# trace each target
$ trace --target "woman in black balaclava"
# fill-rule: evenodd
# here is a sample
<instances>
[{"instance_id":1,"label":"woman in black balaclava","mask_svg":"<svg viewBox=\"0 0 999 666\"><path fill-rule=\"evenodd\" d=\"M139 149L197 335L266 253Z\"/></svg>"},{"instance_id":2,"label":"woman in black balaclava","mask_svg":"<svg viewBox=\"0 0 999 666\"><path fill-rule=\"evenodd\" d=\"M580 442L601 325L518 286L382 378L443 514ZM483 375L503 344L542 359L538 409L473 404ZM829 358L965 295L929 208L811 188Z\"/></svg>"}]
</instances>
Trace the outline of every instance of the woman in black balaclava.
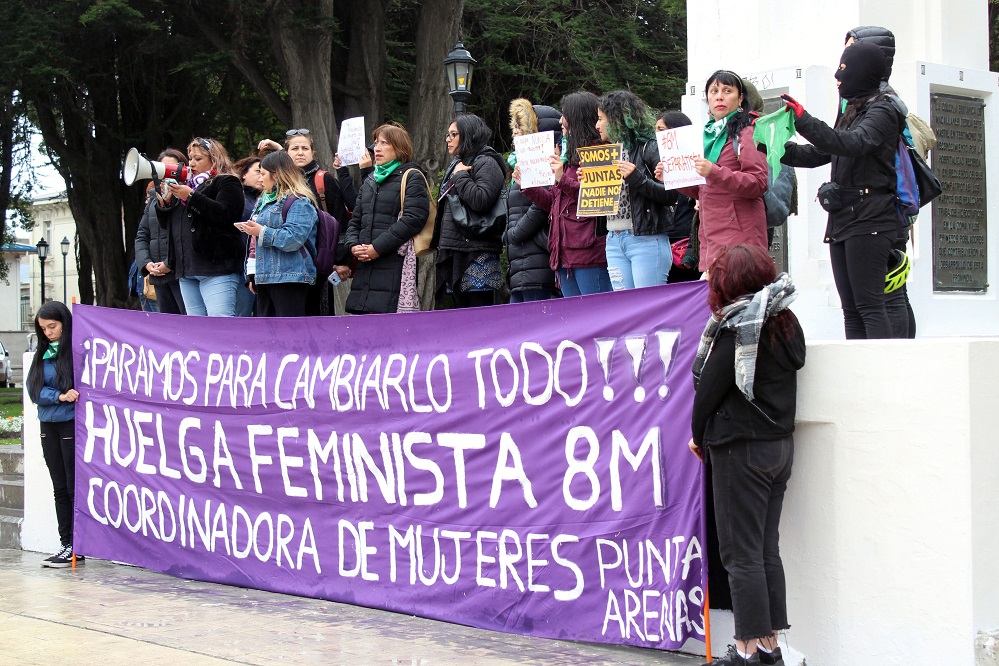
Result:
<instances>
[{"instance_id":1,"label":"woman in black balaclava","mask_svg":"<svg viewBox=\"0 0 999 666\"><path fill-rule=\"evenodd\" d=\"M783 95L789 109L795 114L797 132L813 145L787 144L783 162L792 166L810 168L832 163L832 187L824 186L819 199L829 214L824 241L830 244L830 256L835 282L843 307L846 339L891 338L891 329L885 307L885 270L901 221L895 205L895 156L904 119L879 88L888 66L882 50L874 44L858 42L844 49L836 75L840 96L845 102L833 128L813 117L793 98Z\"/></svg>"}]
</instances>

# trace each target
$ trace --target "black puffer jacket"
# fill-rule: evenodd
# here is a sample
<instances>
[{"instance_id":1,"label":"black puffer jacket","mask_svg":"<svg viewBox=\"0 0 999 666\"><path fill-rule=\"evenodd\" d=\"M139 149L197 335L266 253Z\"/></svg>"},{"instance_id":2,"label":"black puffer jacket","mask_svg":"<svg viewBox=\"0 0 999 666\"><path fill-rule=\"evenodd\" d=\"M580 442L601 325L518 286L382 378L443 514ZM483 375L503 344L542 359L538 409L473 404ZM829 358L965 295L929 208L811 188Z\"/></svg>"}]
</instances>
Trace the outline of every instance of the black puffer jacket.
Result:
<instances>
[{"instance_id":1,"label":"black puffer jacket","mask_svg":"<svg viewBox=\"0 0 999 666\"><path fill-rule=\"evenodd\" d=\"M134 244L136 264L142 276L149 275L150 281L153 285L164 285L177 280L177 274L173 267L174 260L170 253L170 225L161 224L156 212L157 199L152 195L145 208L139 223ZM163 262L171 268L171 272L164 275L153 275L148 273L146 266L149 262Z\"/></svg>"},{"instance_id":2,"label":"black puffer jacket","mask_svg":"<svg viewBox=\"0 0 999 666\"><path fill-rule=\"evenodd\" d=\"M239 221L243 211L245 200L241 182L236 176L223 174L211 178L200 185L190 196L185 207L175 198L164 208L157 203L156 210L160 224L169 225L171 230L171 254L174 258L177 277L212 276L241 273L245 247L241 233L232 224Z\"/></svg>"},{"instance_id":3,"label":"black puffer jacket","mask_svg":"<svg viewBox=\"0 0 999 666\"><path fill-rule=\"evenodd\" d=\"M639 154L631 156L632 162L636 165L636 169L624 179L627 184L631 203L633 230L634 236L643 236L667 233L672 224L672 215L669 207L676 203L678 194L676 190L666 190L661 182L657 181L654 176L656 167L660 159L657 143L653 140L646 142Z\"/></svg>"},{"instance_id":4,"label":"black puffer jacket","mask_svg":"<svg viewBox=\"0 0 999 666\"><path fill-rule=\"evenodd\" d=\"M454 173L455 161L448 169L441 187L442 192L453 185L450 193L456 194L463 204L474 211L485 212L490 210L498 198L506 180L501 156L493 149L488 146L472 159L471 169ZM445 198L439 205L438 221L440 228L438 249L454 252L470 253L483 252L501 252L501 238L471 240L464 237L454 224L450 208Z\"/></svg>"},{"instance_id":5,"label":"black puffer jacket","mask_svg":"<svg viewBox=\"0 0 999 666\"><path fill-rule=\"evenodd\" d=\"M797 167L815 167L832 163L831 180L845 190L844 194L853 204L829 215L825 236L826 243L837 243L861 234L896 232L900 224L895 205L895 190L896 186L895 155L904 120L885 94L867 100L846 129L833 129L807 112L794 123L798 133L812 143L811 147L788 142L781 162ZM860 190L869 190L862 196Z\"/></svg>"},{"instance_id":6,"label":"black puffer jacket","mask_svg":"<svg viewBox=\"0 0 999 666\"><path fill-rule=\"evenodd\" d=\"M348 313L383 313L396 311L400 294L403 258L397 251L403 244L422 230L429 214L429 195L423 178L412 173L407 180L405 199L405 210L400 218L400 192L403 176L408 169L420 169L419 165L411 162L397 168L379 185L371 175L363 181L345 236L345 245L348 251L356 245L372 244L379 257L371 262L357 262L346 306Z\"/></svg>"},{"instance_id":7,"label":"black puffer jacket","mask_svg":"<svg viewBox=\"0 0 999 666\"><path fill-rule=\"evenodd\" d=\"M796 373L804 365L806 350L804 335L799 325L795 322L794 333L790 340L771 341L771 328L777 324L771 320L764 324L759 341L753 387L754 402L750 402L737 386L735 378L735 332L730 329L720 332L703 367L700 379L696 386L692 416L692 438L698 446L712 446L738 440L773 440L782 438L793 433L796 410Z\"/></svg>"},{"instance_id":8,"label":"black puffer jacket","mask_svg":"<svg viewBox=\"0 0 999 666\"><path fill-rule=\"evenodd\" d=\"M503 241L507 249L508 269L507 281L511 292L527 289L543 289L554 290L556 285L555 274L550 267L550 254L548 248L548 213L533 203L522 193L519 184L513 183L510 189L508 203L508 224L504 232Z\"/></svg>"}]
</instances>

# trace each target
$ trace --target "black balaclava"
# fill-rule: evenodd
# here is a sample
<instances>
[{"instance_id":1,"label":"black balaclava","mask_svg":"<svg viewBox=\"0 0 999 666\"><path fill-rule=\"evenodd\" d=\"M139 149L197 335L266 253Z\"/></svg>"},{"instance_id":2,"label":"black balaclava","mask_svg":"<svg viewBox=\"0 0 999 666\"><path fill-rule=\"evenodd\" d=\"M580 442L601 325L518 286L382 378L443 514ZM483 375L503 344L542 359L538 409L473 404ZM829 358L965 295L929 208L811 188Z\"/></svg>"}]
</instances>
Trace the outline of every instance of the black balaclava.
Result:
<instances>
[{"instance_id":1,"label":"black balaclava","mask_svg":"<svg viewBox=\"0 0 999 666\"><path fill-rule=\"evenodd\" d=\"M885 57L881 49L874 44L862 42L856 42L844 50L840 62L841 66L834 75L836 79L840 81L839 93L842 98L849 100L874 94L879 90L881 81L884 77L887 65Z\"/></svg>"}]
</instances>

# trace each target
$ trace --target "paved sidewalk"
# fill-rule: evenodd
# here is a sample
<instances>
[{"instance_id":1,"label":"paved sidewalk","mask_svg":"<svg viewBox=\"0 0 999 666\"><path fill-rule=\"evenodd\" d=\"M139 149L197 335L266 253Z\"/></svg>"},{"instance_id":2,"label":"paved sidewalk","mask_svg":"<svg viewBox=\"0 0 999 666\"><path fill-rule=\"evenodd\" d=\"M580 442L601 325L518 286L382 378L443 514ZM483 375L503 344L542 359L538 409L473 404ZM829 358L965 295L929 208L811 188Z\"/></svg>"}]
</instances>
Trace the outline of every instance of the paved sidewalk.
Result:
<instances>
[{"instance_id":1,"label":"paved sidewalk","mask_svg":"<svg viewBox=\"0 0 999 666\"><path fill-rule=\"evenodd\" d=\"M698 658L640 648L612 647L503 634L355 606L180 579L136 568L92 559L74 571L41 568L42 554L0 549L0 664L49 665L62 662L105 666L155 664L335 664L408 666L536 664L633 665L670 664L689 666L701 663Z\"/></svg>"}]
</instances>

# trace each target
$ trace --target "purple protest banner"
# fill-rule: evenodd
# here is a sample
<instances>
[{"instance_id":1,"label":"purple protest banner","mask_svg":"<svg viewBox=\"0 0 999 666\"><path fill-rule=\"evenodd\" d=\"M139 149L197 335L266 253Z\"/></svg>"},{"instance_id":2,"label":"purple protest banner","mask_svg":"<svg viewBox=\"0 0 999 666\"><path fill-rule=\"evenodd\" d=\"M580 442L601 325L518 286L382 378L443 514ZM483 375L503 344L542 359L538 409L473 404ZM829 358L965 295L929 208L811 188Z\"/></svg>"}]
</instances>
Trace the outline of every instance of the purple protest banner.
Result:
<instances>
[{"instance_id":1,"label":"purple protest banner","mask_svg":"<svg viewBox=\"0 0 999 666\"><path fill-rule=\"evenodd\" d=\"M674 649L690 638L703 640L702 469L687 449L693 389L689 370L708 311L704 282L499 307L396 315L282 319L223 319L177 316L76 306L73 341L78 382L75 547L81 554L127 562L178 576L368 606L483 628L537 636Z\"/></svg>"}]
</instances>

